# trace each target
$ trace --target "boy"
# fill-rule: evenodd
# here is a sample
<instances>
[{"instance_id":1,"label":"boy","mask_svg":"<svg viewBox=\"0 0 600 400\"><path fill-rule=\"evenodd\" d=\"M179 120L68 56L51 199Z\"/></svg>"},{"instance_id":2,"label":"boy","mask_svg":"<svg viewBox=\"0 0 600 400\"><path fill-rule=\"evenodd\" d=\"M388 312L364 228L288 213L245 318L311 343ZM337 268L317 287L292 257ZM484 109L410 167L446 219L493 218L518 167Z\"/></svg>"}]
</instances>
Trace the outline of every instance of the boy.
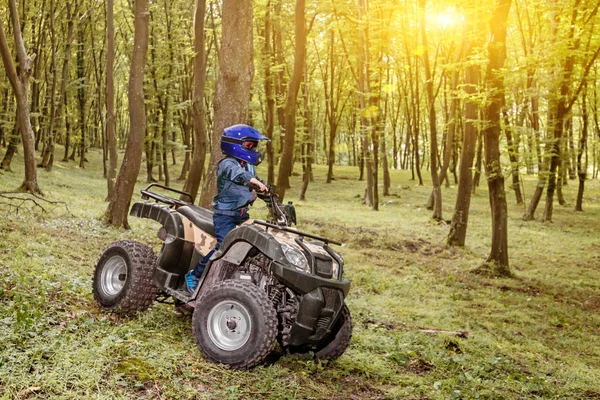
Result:
<instances>
[{"instance_id":1,"label":"boy","mask_svg":"<svg viewBox=\"0 0 600 400\"><path fill-rule=\"evenodd\" d=\"M257 178L254 166L259 165L262 160L261 155L257 150L258 143L263 140L271 141L254 128L243 124L238 124L225 129L221 137L221 150L227 156L219 161L217 167L217 183L218 193L213 199L213 220L217 242L215 248L208 253L193 270L189 271L185 277L188 291L192 293L196 290L199 280L207 263L215 251L219 248L227 234L238 225L249 219L248 208L256 198L256 193L249 189L250 184L257 187L259 191L265 192L269 189Z\"/></svg>"}]
</instances>

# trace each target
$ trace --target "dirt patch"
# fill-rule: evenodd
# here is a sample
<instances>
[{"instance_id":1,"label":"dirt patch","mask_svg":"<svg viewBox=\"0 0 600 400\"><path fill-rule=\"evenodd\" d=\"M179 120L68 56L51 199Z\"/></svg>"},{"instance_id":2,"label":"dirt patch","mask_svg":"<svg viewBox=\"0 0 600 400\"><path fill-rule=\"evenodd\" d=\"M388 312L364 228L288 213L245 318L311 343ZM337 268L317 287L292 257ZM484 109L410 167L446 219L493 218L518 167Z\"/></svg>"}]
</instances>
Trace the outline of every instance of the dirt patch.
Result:
<instances>
[{"instance_id":1,"label":"dirt patch","mask_svg":"<svg viewBox=\"0 0 600 400\"><path fill-rule=\"evenodd\" d=\"M397 328L395 324L387 321L381 321L373 319L367 319L363 321L363 325L366 329L370 326L380 327L385 329L391 331L395 330Z\"/></svg>"},{"instance_id":2,"label":"dirt patch","mask_svg":"<svg viewBox=\"0 0 600 400\"><path fill-rule=\"evenodd\" d=\"M583 302L583 308L585 311L589 311L594 312L600 311L600 297L594 297L589 299L588 299Z\"/></svg>"},{"instance_id":3,"label":"dirt patch","mask_svg":"<svg viewBox=\"0 0 600 400\"><path fill-rule=\"evenodd\" d=\"M332 398L338 400L347 399L355 400L364 399L383 399L387 398L383 391L370 385L363 380L355 377L346 377L340 381L342 387L351 388L351 394L347 393L341 396Z\"/></svg>"},{"instance_id":4,"label":"dirt patch","mask_svg":"<svg viewBox=\"0 0 600 400\"><path fill-rule=\"evenodd\" d=\"M600 392L590 391L586 391L582 393L578 397L582 399L596 399L600 400Z\"/></svg>"},{"instance_id":5,"label":"dirt patch","mask_svg":"<svg viewBox=\"0 0 600 400\"><path fill-rule=\"evenodd\" d=\"M528 296L537 297L540 293L540 292L539 288L536 288L532 286L522 287L513 287L505 285L503 285L499 287L500 291L505 292L509 291L514 292L522 293L527 295Z\"/></svg>"},{"instance_id":6,"label":"dirt patch","mask_svg":"<svg viewBox=\"0 0 600 400\"><path fill-rule=\"evenodd\" d=\"M414 374L418 375L422 375L429 372L434 369L435 369L435 365L424 360L420 359L412 359L411 361L410 359L408 366L408 370Z\"/></svg>"},{"instance_id":7,"label":"dirt patch","mask_svg":"<svg viewBox=\"0 0 600 400\"><path fill-rule=\"evenodd\" d=\"M419 253L426 256L435 255L440 253L445 250L443 246L442 246L431 243L423 239L417 239L415 240L405 240L402 244L403 248L408 251L414 253Z\"/></svg>"}]
</instances>

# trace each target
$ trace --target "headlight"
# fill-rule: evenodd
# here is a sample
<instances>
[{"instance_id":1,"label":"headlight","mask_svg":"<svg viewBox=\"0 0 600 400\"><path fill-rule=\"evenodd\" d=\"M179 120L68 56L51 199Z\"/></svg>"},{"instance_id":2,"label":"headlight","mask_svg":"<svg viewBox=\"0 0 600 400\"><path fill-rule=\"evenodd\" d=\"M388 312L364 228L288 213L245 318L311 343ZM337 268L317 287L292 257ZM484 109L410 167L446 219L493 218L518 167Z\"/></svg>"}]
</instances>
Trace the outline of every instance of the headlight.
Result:
<instances>
[{"instance_id":1,"label":"headlight","mask_svg":"<svg viewBox=\"0 0 600 400\"><path fill-rule=\"evenodd\" d=\"M339 271L339 266L338 262L334 259L332 261L333 266L332 267L332 278L337 280Z\"/></svg>"},{"instance_id":2,"label":"headlight","mask_svg":"<svg viewBox=\"0 0 600 400\"><path fill-rule=\"evenodd\" d=\"M298 269L304 272L309 272L310 268L309 267L308 262L304 254L300 251L294 247L286 243L281 243L281 246L286 259Z\"/></svg>"}]
</instances>

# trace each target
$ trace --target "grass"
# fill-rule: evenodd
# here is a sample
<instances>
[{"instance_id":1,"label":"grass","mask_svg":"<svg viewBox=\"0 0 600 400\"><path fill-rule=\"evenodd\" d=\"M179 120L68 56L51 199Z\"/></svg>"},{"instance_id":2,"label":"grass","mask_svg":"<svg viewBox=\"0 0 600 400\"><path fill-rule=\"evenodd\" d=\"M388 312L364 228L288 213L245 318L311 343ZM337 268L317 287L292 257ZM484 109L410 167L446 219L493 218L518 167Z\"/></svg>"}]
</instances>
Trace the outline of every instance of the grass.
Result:
<instances>
[{"instance_id":1,"label":"grass","mask_svg":"<svg viewBox=\"0 0 600 400\"><path fill-rule=\"evenodd\" d=\"M99 220L106 207L100 155L94 149L84 170L71 163L56 162L53 172L38 171L39 181L47 199L67 202L70 213L62 206L45 206L47 211L2 207L3 222L0 226L0 399L162 399L247 399L349 399L393 398L410 399L518 399L541 398L600 399L600 308L600 181L587 181L583 214L555 205L554 223L522 222L523 209L514 204L514 196L509 192L509 237L512 278L491 278L472 273L484 260L490 245L490 219L486 187L480 187L473 197L466 248L455 249L444 246L449 227L430 221L431 212L423 208L431 188L416 186L406 171L392 171L392 196L383 198L379 212L374 212L360 203L365 184L356 181L357 168L335 167L336 180L330 185L323 184L326 169L318 165L305 202L295 201L301 229L345 241L346 245L340 249L346 261L346 275L353 285L347 301L355 322L351 348L334 363L313 363L285 356L247 372L232 371L204 360L195 347L189 320L173 313L172 307L158 304L132 319L100 313L91 294L92 270L101 252L111 241L129 238L159 246L155 222L130 218L131 232L104 227ZM4 172L0 179L0 191L16 189L23 178L22 158L13 160L13 172ZM455 186L444 190L444 217L450 220L457 190ZM447 333L428 334L422 328L469 332L471 336L463 339ZM565 189L566 199L573 204L577 185L571 181ZM298 199L299 177L294 176L288 200ZM525 177L525 197L532 195L535 178ZM258 219L267 215L263 205L257 205L251 214Z\"/></svg>"}]
</instances>

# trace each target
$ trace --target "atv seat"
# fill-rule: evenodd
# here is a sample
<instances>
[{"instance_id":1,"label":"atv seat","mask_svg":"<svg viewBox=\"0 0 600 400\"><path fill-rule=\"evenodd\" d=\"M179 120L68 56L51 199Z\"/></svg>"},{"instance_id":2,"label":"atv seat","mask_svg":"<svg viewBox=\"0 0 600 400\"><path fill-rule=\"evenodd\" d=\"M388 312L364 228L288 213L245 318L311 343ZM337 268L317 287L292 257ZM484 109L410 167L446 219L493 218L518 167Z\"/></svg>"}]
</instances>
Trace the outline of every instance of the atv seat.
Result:
<instances>
[{"instance_id":1,"label":"atv seat","mask_svg":"<svg viewBox=\"0 0 600 400\"><path fill-rule=\"evenodd\" d=\"M194 205L188 205L177 208L177 212L178 212L187 218L195 225L210 235L214 237L215 236L213 220L213 212L204 208L199 207Z\"/></svg>"}]
</instances>

